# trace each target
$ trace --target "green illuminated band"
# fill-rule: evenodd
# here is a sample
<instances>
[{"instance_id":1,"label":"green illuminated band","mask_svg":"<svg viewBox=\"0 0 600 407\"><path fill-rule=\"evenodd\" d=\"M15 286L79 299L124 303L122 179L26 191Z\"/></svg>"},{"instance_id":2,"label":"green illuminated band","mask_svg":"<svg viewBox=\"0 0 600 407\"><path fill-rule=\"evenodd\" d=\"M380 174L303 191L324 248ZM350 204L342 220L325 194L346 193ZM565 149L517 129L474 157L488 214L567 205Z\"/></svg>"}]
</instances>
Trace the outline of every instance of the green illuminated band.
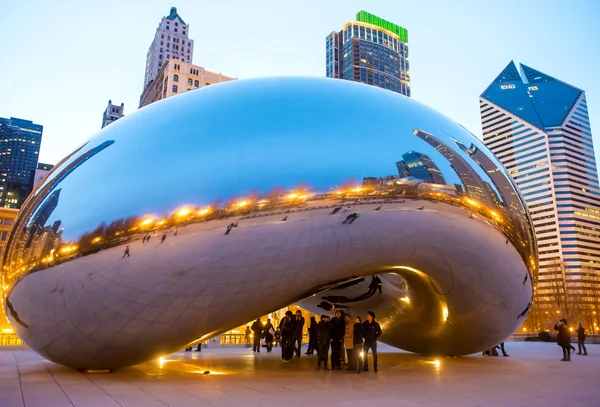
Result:
<instances>
[{"instance_id":1,"label":"green illuminated band","mask_svg":"<svg viewBox=\"0 0 600 407\"><path fill-rule=\"evenodd\" d=\"M408 43L408 30L402 27L381 18L362 10L357 13L356 17L356 21L362 22L377 26L385 29L397 35L398 35L400 41Z\"/></svg>"}]
</instances>

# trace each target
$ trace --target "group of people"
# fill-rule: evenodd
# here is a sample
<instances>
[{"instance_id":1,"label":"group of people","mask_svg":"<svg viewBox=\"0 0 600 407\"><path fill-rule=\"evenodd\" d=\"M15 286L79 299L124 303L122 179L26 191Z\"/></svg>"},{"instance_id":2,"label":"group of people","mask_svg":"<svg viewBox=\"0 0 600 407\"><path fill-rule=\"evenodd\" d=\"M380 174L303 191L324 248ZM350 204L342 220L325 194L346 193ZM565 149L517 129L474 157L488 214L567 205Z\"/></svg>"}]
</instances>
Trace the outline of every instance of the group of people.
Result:
<instances>
[{"instance_id":1,"label":"group of people","mask_svg":"<svg viewBox=\"0 0 600 407\"><path fill-rule=\"evenodd\" d=\"M378 366L377 341L382 333L381 326L375 320L375 314L370 310L364 323L358 315L354 319L349 315L338 309L332 319L326 315L322 315L318 324L315 317L311 317L308 329L309 339L306 355L312 355L316 352L318 357L317 369L329 370L328 364L332 370L340 370L345 361L349 372L359 372L368 370L367 356L370 349L373 355L373 368L376 373ZM260 352L262 340L265 340L267 352L271 352L274 344L281 343L281 357L283 362L290 362L295 355L299 359L301 354L303 331L306 320L298 309L295 314L290 311L286 312L278 327L274 327L270 319L263 325L259 318L250 327L246 327L246 343L250 345L250 339L253 335L253 352Z\"/></svg>"},{"instance_id":2,"label":"group of people","mask_svg":"<svg viewBox=\"0 0 600 407\"><path fill-rule=\"evenodd\" d=\"M558 331L557 344L562 348L563 354L561 361L571 362L571 351L575 351L575 348L572 346L570 341L571 337L571 333L566 319L561 319L553 328ZM578 355L587 355L587 350L585 346L585 336L586 338L585 329L580 321L577 328L578 344Z\"/></svg>"},{"instance_id":3,"label":"group of people","mask_svg":"<svg viewBox=\"0 0 600 407\"><path fill-rule=\"evenodd\" d=\"M322 315L318 324L309 326L309 342L308 355L316 349L318 357L317 369L328 370L329 348L331 347L330 365L332 370L341 370L343 362L347 359L347 372L355 372L368 371L368 353L370 349L373 354L373 368L374 372L378 371L377 341L382 333L381 326L375 320L375 313L369 310L364 323L358 315L353 319L350 314L346 314L343 310L337 310L333 319L326 315Z\"/></svg>"}]
</instances>

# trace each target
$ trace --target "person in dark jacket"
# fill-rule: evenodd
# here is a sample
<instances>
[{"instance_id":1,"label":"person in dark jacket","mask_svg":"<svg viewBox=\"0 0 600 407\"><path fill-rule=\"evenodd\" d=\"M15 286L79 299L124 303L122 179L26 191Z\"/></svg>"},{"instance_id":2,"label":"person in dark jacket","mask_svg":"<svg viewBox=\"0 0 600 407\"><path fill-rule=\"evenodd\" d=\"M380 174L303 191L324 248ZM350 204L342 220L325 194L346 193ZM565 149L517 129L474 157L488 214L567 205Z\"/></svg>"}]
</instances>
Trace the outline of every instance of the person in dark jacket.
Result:
<instances>
[{"instance_id":1,"label":"person in dark jacket","mask_svg":"<svg viewBox=\"0 0 600 407\"><path fill-rule=\"evenodd\" d=\"M582 353L582 348L583 350L583 355L587 355L587 350L585 346L585 337L586 339L585 329L582 324L582 322L578 322L577 334L578 338L578 353L576 354L581 355Z\"/></svg>"},{"instance_id":2,"label":"person in dark jacket","mask_svg":"<svg viewBox=\"0 0 600 407\"><path fill-rule=\"evenodd\" d=\"M321 368L321 364L323 364L323 369L328 371L328 358L329 348L331 340L331 328L328 315L321 315L320 321L316 327L316 335L318 346L318 365L317 369L320 370Z\"/></svg>"},{"instance_id":3,"label":"person in dark jacket","mask_svg":"<svg viewBox=\"0 0 600 407\"><path fill-rule=\"evenodd\" d=\"M290 362L293 356L294 351L293 344L293 335L294 331L293 320L294 315L288 310L285 315L280 324L281 336L282 360L284 362Z\"/></svg>"},{"instance_id":4,"label":"person in dark jacket","mask_svg":"<svg viewBox=\"0 0 600 407\"><path fill-rule=\"evenodd\" d=\"M265 339L266 344L267 352L271 352L273 347L274 334L275 332L274 328L271 322L270 318L268 318L263 330L263 336Z\"/></svg>"},{"instance_id":5,"label":"person in dark jacket","mask_svg":"<svg viewBox=\"0 0 600 407\"><path fill-rule=\"evenodd\" d=\"M361 356L361 352L363 349L363 344L364 330L361 318L357 316L354 322L354 333L353 338L354 344L352 356L353 360L349 369L357 372L355 373L361 373L363 366Z\"/></svg>"},{"instance_id":6,"label":"person in dark jacket","mask_svg":"<svg viewBox=\"0 0 600 407\"><path fill-rule=\"evenodd\" d=\"M297 358L300 358L302 343L303 328L305 323L305 319L302 315L302 312L298 309L295 316L293 320L293 326L294 330L293 335L293 344Z\"/></svg>"},{"instance_id":7,"label":"person in dark jacket","mask_svg":"<svg viewBox=\"0 0 600 407\"><path fill-rule=\"evenodd\" d=\"M310 325L308 329L309 339L308 348L306 354L307 355L313 355L315 350L316 350L318 355L317 331L317 322L314 316L310 318Z\"/></svg>"},{"instance_id":8,"label":"person in dark jacket","mask_svg":"<svg viewBox=\"0 0 600 407\"><path fill-rule=\"evenodd\" d=\"M571 344L570 343L570 334L567 323L566 319L561 319L553 328L558 331L557 344L562 348L563 352L563 359L560 361L570 361Z\"/></svg>"},{"instance_id":9,"label":"person in dark jacket","mask_svg":"<svg viewBox=\"0 0 600 407\"><path fill-rule=\"evenodd\" d=\"M379 323L375 321L375 313L372 311L367 311L367 320L363 323L364 335L365 342L364 345L364 359L363 370L368 372L368 352L370 348L373 353L373 362L374 372L378 372L378 365L377 342L382 333Z\"/></svg>"},{"instance_id":10,"label":"person in dark jacket","mask_svg":"<svg viewBox=\"0 0 600 407\"><path fill-rule=\"evenodd\" d=\"M345 332L345 322L341 311L336 311L334 318L332 318L330 322L331 328L331 366L332 370L336 369L341 371L343 340Z\"/></svg>"},{"instance_id":11,"label":"person in dark jacket","mask_svg":"<svg viewBox=\"0 0 600 407\"><path fill-rule=\"evenodd\" d=\"M260 352L260 347L263 329L263 325L259 318L257 318L257 320L252 324L251 329L253 332L253 352Z\"/></svg>"}]
</instances>

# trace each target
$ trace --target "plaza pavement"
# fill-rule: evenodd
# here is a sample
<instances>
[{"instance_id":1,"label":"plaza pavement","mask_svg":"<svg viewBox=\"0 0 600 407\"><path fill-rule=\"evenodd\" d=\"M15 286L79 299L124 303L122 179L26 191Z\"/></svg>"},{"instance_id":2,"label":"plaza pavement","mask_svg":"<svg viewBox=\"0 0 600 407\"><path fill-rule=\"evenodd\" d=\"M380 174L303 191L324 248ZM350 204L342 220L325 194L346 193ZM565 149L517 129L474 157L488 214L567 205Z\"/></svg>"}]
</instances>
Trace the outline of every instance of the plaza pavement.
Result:
<instances>
[{"instance_id":1,"label":"plaza pavement","mask_svg":"<svg viewBox=\"0 0 600 407\"><path fill-rule=\"evenodd\" d=\"M273 406L284 407L307 406L366 406L370 407L433 406L533 406L548 407L559 406L600 407L600 345L588 345L589 357L573 355L571 363L558 361L563 356L555 343L507 342L507 350L511 357L483 357L479 355L457 358L434 358L411 354L381 345L380 373L349 374L343 371L315 371L316 356L304 356L286 365L279 360L278 347L270 355L264 351L256 355L248 348L225 349L213 348L197 352L178 352L158 360L109 373L82 373L54 364L23 348L0 348L0 407L17 407L104 407Z\"/></svg>"}]
</instances>

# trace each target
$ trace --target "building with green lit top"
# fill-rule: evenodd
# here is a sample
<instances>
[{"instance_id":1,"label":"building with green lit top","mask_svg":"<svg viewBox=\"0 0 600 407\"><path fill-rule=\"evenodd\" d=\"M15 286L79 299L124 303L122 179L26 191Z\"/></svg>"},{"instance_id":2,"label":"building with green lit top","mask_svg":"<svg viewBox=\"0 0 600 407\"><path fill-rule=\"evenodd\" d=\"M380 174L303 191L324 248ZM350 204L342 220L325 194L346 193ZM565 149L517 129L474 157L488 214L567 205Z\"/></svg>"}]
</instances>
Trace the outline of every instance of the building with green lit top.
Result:
<instances>
[{"instance_id":1,"label":"building with green lit top","mask_svg":"<svg viewBox=\"0 0 600 407\"><path fill-rule=\"evenodd\" d=\"M402 27L364 11L360 11L356 14L356 19L345 24L339 32L333 32L326 37L326 77L336 78L361 82L397 92L407 96L411 95L408 50L408 31Z\"/></svg>"}]
</instances>

